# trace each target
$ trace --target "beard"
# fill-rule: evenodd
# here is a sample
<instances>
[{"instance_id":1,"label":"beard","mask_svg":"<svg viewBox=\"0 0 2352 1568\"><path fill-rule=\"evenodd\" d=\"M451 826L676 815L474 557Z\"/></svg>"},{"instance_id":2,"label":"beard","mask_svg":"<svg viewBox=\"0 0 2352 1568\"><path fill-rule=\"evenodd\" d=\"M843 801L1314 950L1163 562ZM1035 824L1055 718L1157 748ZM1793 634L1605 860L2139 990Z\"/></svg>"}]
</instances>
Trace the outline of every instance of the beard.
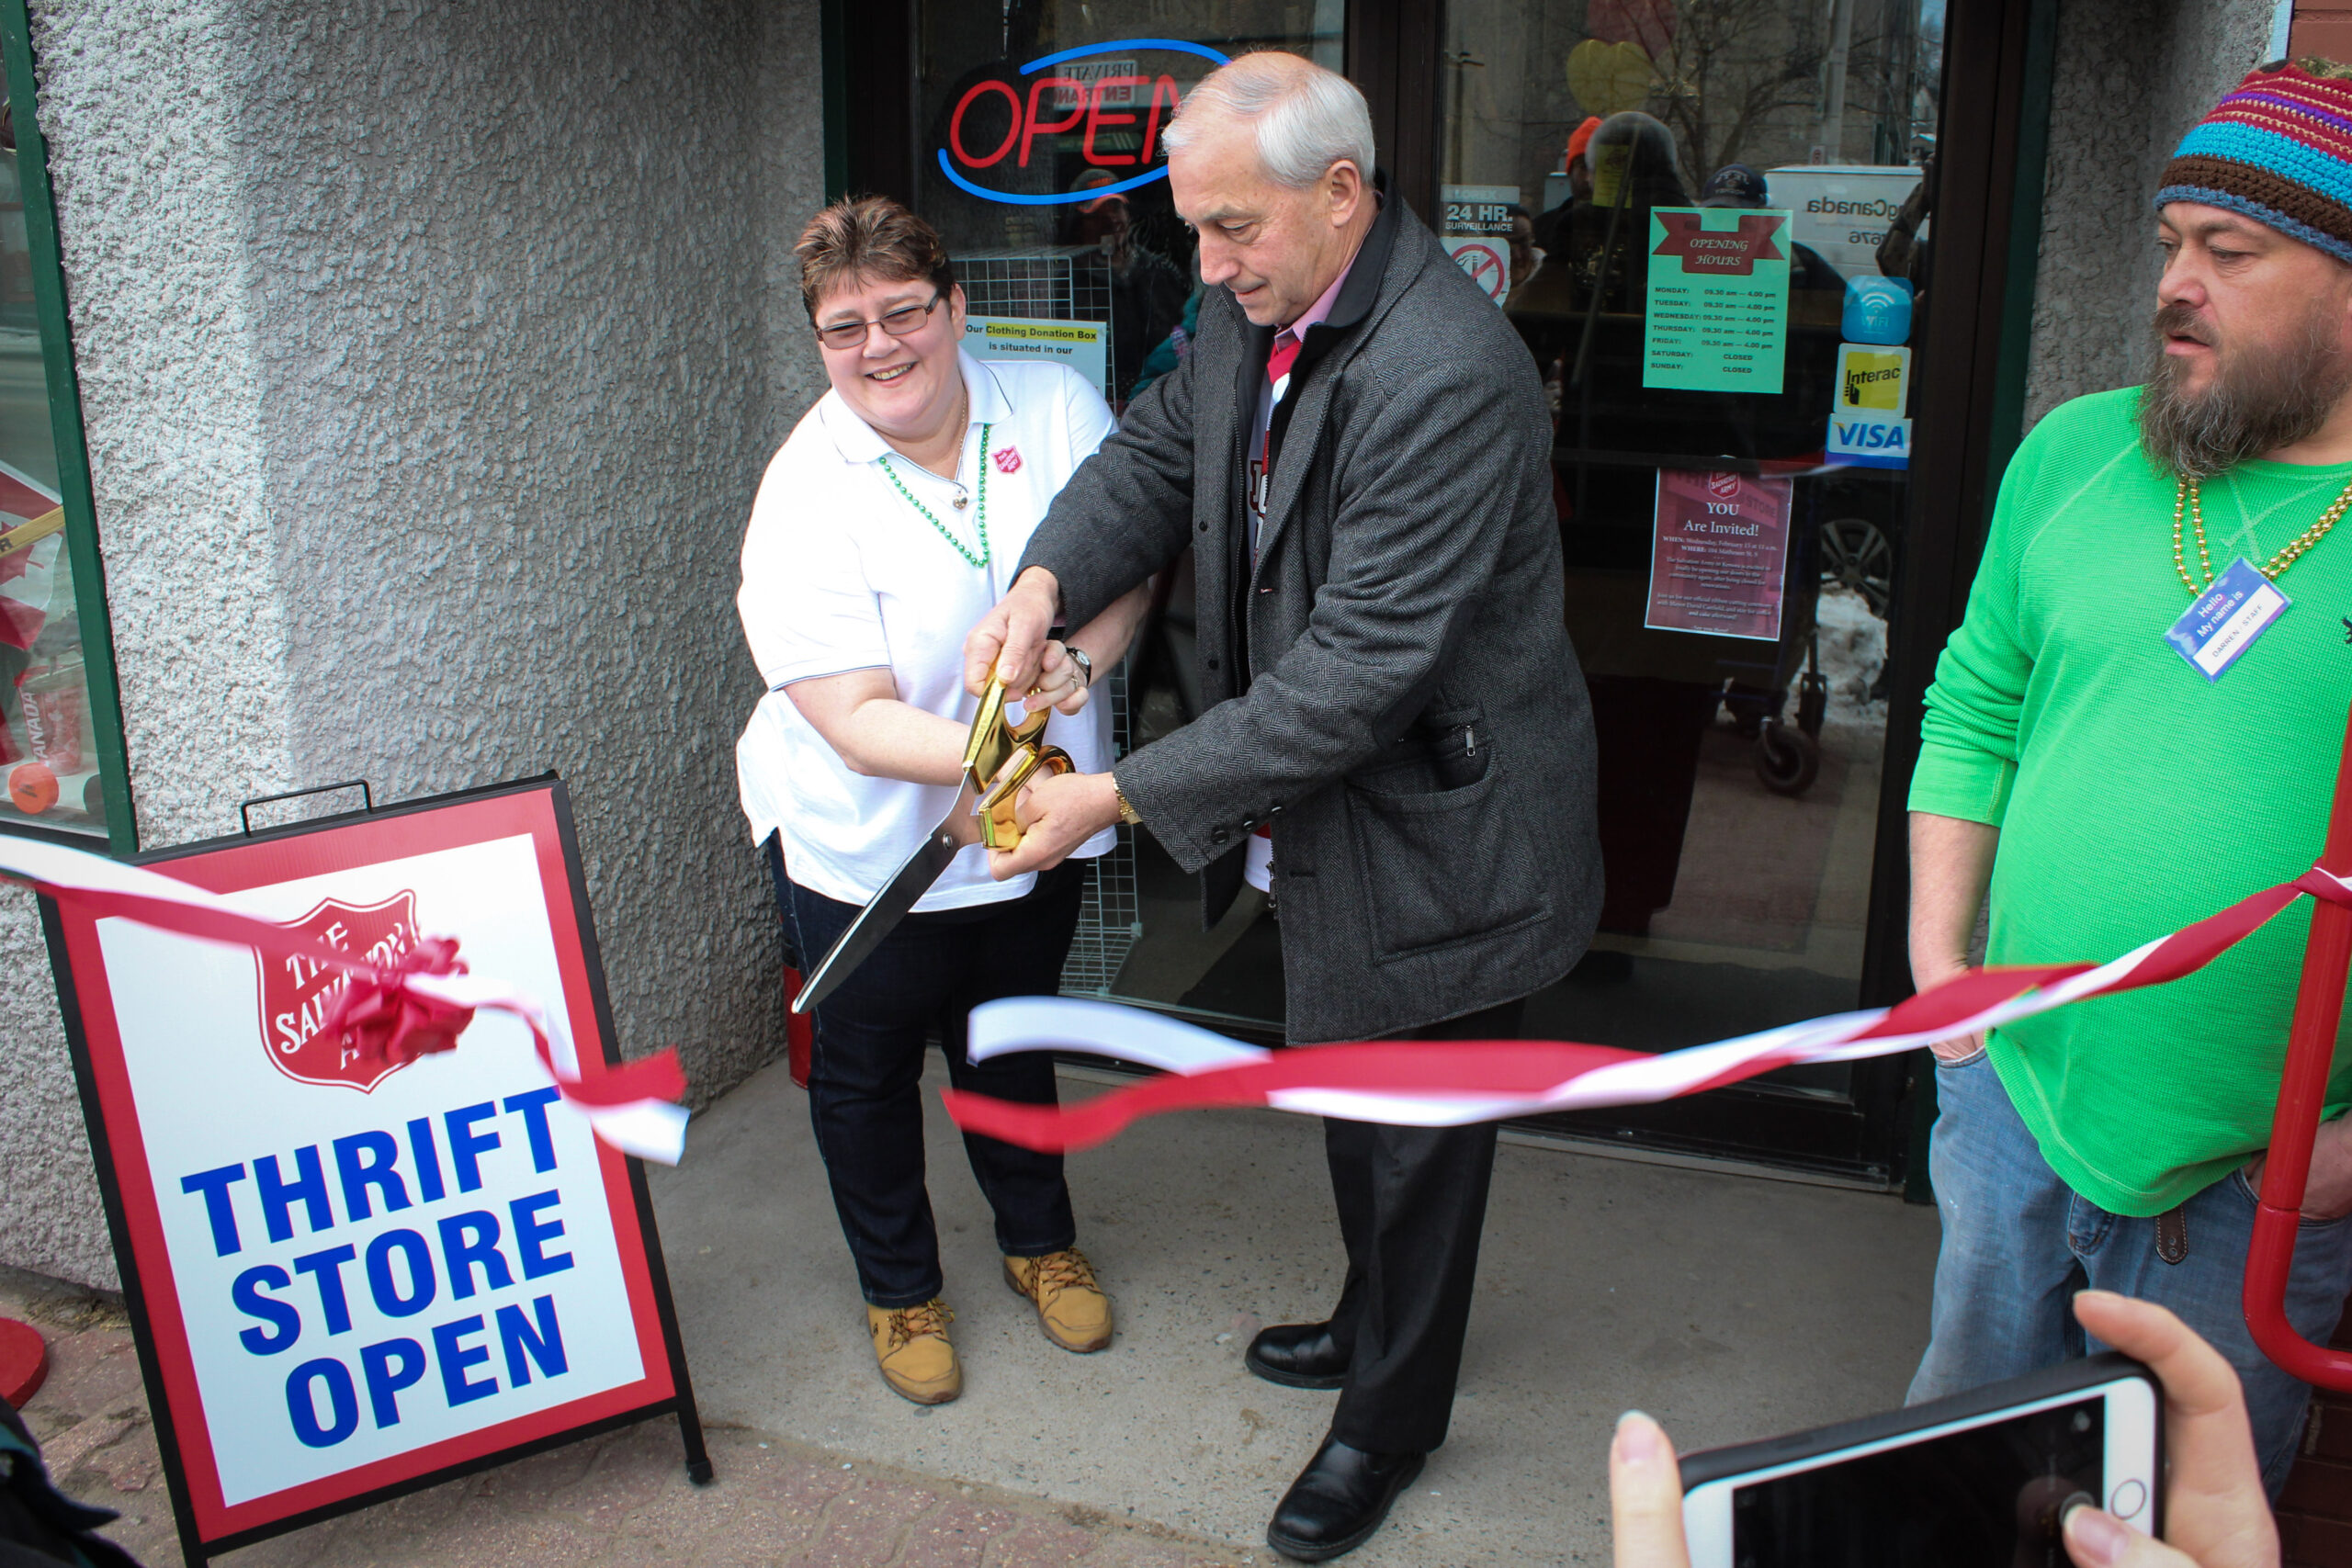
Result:
<instances>
[{"instance_id":1,"label":"beard","mask_svg":"<svg viewBox=\"0 0 2352 1568\"><path fill-rule=\"evenodd\" d=\"M2250 346L2234 351L2218 343L2194 310L2177 302L2162 307L2154 316L2154 362L2143 390L2139 420L2143 447L2157 468L2188 480L2209 479L2242 461L2301 442L2321 430L2352 385L2352 358L2340 348L2344 306L2333 298L2312 301L2303 319L2277 347ZM2195 394L2186 390L2187 361L2163 352L2166 337L2187 334L2219 349L2211 383Z\"/></svg>"}]
</instances>

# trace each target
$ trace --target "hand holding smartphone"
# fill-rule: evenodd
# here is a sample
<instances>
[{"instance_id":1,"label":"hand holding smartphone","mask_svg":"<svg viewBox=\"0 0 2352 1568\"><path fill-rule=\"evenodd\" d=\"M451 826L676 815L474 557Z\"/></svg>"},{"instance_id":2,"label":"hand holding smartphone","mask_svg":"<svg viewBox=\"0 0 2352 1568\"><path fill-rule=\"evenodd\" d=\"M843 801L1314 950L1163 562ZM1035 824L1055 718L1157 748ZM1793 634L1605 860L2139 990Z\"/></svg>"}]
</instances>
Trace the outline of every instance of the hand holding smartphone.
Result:
<instances>
[{"instance_id":1,"label":"hand holding smartphone","mask_svg":"<svg viewBox=\"0 0 2352 1568\"><path fill-rule=\"evenodd\" d=\"M2159 1532L2162 1508L2162 1390L2148 1366L2111 1351L1931 1404L1803 1433L1693 1454L1681 1461L1684 1529L1693 1568L2068 1568L2060 1524L2069 1507L2086 1502L2152 1535Z\"/></svg>"}]
</instances>

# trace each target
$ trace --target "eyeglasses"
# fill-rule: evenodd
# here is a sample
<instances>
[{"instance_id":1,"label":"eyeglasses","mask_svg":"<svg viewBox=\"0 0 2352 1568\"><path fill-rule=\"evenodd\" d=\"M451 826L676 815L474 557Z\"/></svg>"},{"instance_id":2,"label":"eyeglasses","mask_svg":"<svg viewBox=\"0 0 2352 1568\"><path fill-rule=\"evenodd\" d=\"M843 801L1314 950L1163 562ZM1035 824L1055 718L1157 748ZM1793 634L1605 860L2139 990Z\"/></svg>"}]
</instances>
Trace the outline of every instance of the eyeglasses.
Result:
<instances>
[{"instance_id":1,"label":"eyeglasses","mask_svg":"<svg viewBox=\"0 0 2352 1568\"><path fill-rule=\"evenodd\" d=\"M840 350L860 349L867 340L870 328L877 324L891 337L903 337L919 331L944 298L944 293L935 293L932 300L921 306L909 305L888 311L877 320L834 323L815 329L816 334L826 347Z\"/></svg>"}]
</instances>

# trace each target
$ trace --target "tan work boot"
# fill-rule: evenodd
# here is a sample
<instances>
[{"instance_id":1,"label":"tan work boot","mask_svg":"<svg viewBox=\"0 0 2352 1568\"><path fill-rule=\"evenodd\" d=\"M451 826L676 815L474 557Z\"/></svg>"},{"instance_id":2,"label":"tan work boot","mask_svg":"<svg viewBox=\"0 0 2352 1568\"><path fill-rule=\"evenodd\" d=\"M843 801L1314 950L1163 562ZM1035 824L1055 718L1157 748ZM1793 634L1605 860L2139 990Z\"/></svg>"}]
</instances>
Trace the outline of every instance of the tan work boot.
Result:
<instances>
[{"instance_id":1,"label":"tan work boot","mask_svg":"<svg viewBox=\"0 0 2352 1568\"><path fill-rule=\"evenodd\" d=\"M1079 1353L1095 1352L1110 1345L1114 1334L1111 1304L1096 1280L1091 1264L1078 1249L1070 1248L1035 1258L1004 1258L1004 1276L1009 1286L1035 1304L1043 1333L1061 1348Z\"/></svg>"},{"instance_id":2,"label":"tan work boot","mask_svg":"<svg viewBox=\"0 0 2352 1568\"><path fill-rule=\"evenodd\" d=\"M942 1299L935 1298L916 1306L891 1310L867 1305L866 1315L879 1370L892 1390L913 1403L929 1405L956 1400L961 1391L960 1365L946 1331L955 1315Z\"/></svg>"}]
</instances>

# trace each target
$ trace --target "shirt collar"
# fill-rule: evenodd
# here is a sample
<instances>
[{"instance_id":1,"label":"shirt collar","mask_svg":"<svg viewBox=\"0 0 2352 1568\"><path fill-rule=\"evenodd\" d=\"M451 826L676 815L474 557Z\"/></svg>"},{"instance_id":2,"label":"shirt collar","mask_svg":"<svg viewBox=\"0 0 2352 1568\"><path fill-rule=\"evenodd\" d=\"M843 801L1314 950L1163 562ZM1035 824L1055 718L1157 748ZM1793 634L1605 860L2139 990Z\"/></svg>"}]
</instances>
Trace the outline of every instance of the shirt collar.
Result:
<instances>
[{"instance_id":1,"label":"shirt collar","mask_svg":"<svg viewBox=\"0 0 2352 1568\"><path fill-rule=\"evenodd\" d=\"M850 463L872 463L894 449L834 391L830 390L818 405L824 426L843 460ZM1000 381L988 368L959 347L957 351L959 368L968 397L967 431L973 423L1006 422L1013 412Z\"/></svg>"},{"instance_id":2,"label":"shirt collar","mask_svg":"<svg viewBox=\"0 0 2352 1568\"><path fill-rule=\"evenodd\" d=\"M1334 279L1329 288L1296 320L1277 330L1277 339L1286 333L1295 340L1302 341L1309 328L1323 322L1330 314L1347 280L1363 252L1360 245L1356 254Z\"/></svg>"}]
</instances>

